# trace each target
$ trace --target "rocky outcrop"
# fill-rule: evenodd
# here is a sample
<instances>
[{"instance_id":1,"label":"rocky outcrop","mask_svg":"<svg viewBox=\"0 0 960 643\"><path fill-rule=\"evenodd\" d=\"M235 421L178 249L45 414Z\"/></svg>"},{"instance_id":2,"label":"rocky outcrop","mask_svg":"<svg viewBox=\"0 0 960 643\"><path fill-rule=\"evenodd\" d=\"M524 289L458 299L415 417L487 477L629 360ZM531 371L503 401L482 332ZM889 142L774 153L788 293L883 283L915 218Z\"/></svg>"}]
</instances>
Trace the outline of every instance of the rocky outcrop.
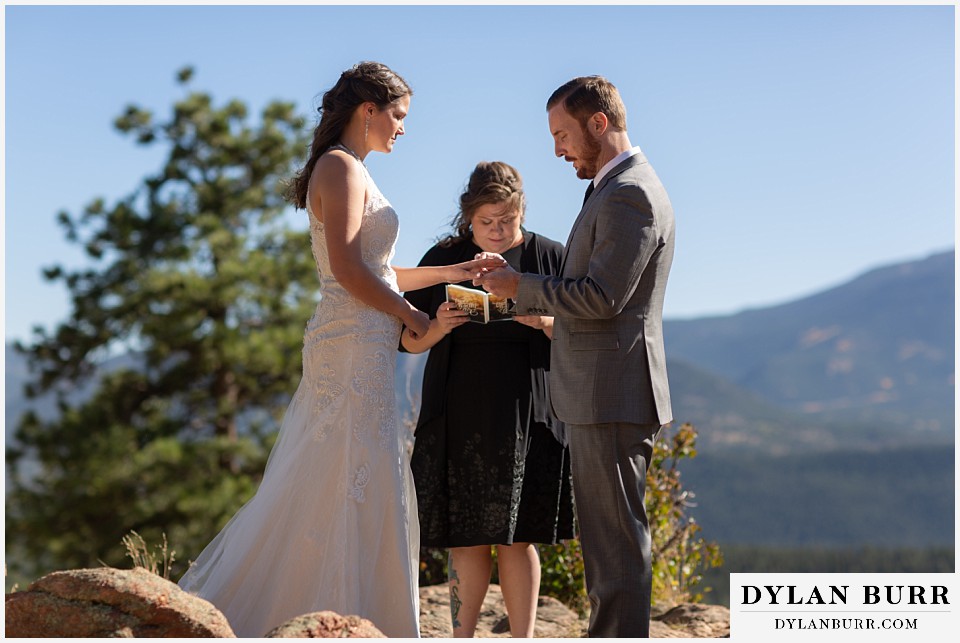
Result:
<instances>
[{"instance_id":1,"label":"rocky outcrop","mask_svg":"<svg viewBox=\"0 0 960 643\"><path fill-rule=\"evenodd\" d=\"M5 627L7 637L208 637L231 638L235 636L225 617L210 603L183 591L175 584L143 569L123 570L107 568L54 572L32 583L27 590L5 595Z\"/></svg>"},{"instance_id":2,"label":"rocky outcrop","mask_svg":"<svg viewBox=\"0 0 960 643\"><path fill-rule=\"evenodd\" d=\"M370 621L354 615L348 616L343 616L331 611L322 611L300 616L290 620L269 632L265 638L387 638Z\"/></svg>"},{"instance_id":3,"label":"rocky outcrop","mask_svg":"<svg viewBox=\"0 0 960 643\"><path fill-rule=\"evenodd\" d=\"M206 637L231 638L235 636L225 618L212 604L182 590L176 585L143 569L125 570L103 568L54 572L36 581L25 591L6 595L5 634L10 637L151 637ZM729 638L729 612L725 607L696 604L682 604L674 606L654 605L651 627L652 638ZM386 638L375 624L361 617L322 611L296 617L272 630L267 638ZM587 621L554 598L542 596L539 600L534 635L538 638L579 638L586 635ZM420 587L420 614L421 636L428 638L448 638L452 636L447 585ZM509 624L500 587L492 584L482 605L476 637L510 637Z\"/></svg>"},{"instance_id":4,"label":"rocky outcrop","mask_svg":"<svg viewBox=\"0 0 960 643\"><path fill-rule=\"evenodd\" d=\"M687 603L683 603L672 607L660 614L655 614L651 620L651 638L730 638L730 618L729 609L723 606Z\"/></svg>"},{"instance_id":5,"label":"rocky outcrop","mask_svg":"<svg viewBox=\"0 0 960 643\"><path fill-rule=\"evenodd\" d=\"M687 603L675 606L655 606L651 622L651 638L729 638L729 610L723 606L694 604ZM538 638L580 638L586 636L588 621L552 597L539 597L534 636ZM420 623L421 635L426 638L448 638L452 636L449 608L449 594L446 584L420 588ZM509 624L500 587L492 584L482 605L476 635L483 638L509 636Z\"/></svg>"},{"instance_id":6,"label":"rocky outcrop","mask_svg":"<svg viewBox=\"0 0 960 643\"><path fill-rule=\"evenodd\" d=\"M451 638L453 633L450 622L449 591L447 585L436 585L420 588L420 626L421 636L427 638ZM579 637L580 627L578 615L553 597L539 597L534 637L560 638ZM476 635L478 637L509 637L510 631L501 590L498 585L491 584L481 608Z\"/></svg>"}]
</instances>

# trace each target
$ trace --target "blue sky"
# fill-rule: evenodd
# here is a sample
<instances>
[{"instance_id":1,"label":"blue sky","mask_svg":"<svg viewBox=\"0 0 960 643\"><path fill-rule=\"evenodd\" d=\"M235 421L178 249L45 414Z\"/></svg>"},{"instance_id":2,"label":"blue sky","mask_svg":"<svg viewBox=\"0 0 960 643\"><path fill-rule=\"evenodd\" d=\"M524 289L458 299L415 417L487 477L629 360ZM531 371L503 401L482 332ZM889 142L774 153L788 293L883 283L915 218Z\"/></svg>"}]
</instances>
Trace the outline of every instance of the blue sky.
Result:
<instances>
[{"instance_id":1,"label":"blue sky","mask_svg":"<svg viewBox=\"0 0 960 643\"><path fill-rule=\"evenodd\" d=\"M41 279L44 265L83 266L83 254L65 243L54 218L59 209L75 213L96 196L119 200L159 165L163 151L139 148L112 129L112 120L132 101L164 115L183 91L174 81L176 69L189 64L197 68L192 88L211 92L219 105L236 96L257 109L273 99L291 100L312 117L319 97L349 65L365 58L385 62L405 77L415 91L404 136L391 155L372 154L367 166L402 218L396 264L412 266L447 225L471 168L480 160L502 160L517 166L526 182L529 228L564 242L585 186L566 163L553 157L544 104L552 90L573 76L600 73L618 85L627 106L630 137L646 153L670 193L677 218L676 256L665 304L667 318L726 313L786 301L837 284L878 265L925 256L954 246L955 39L953 6L286 6L7 6L5 10L5 338L27 340L32 324L53 325L68 315L67 293ZM290 213L292 225L305 226L305 213Z\"/></svg>"}]
</instances>

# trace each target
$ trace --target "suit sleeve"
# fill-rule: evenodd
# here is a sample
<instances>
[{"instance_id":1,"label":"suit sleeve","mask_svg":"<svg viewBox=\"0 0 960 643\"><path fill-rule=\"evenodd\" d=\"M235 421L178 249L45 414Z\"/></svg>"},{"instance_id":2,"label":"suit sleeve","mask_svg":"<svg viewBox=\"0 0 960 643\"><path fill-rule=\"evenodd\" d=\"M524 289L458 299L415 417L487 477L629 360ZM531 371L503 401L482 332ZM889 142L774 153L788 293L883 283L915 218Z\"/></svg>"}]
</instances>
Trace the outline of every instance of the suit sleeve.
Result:
<instances>
[{"instance_id":1,"label":"suit sleeve","mask_svg":"<svg viewBox=\"0 0 960 643\"><path fill-rule=\"evenodd\" d=\"M546 314L587 319L605 319L614 317L621 312L637 288L643 270L660 244L659 233L651 204L640 186L627 185L617 187L600 205L596 218L594 237L586 275L578 278L568 278L523 274L518 285L517 306L521 313L534 309L544 310ZM572 241L571 248L575 251L576 242Z\"/></svg>"}]
</instances>

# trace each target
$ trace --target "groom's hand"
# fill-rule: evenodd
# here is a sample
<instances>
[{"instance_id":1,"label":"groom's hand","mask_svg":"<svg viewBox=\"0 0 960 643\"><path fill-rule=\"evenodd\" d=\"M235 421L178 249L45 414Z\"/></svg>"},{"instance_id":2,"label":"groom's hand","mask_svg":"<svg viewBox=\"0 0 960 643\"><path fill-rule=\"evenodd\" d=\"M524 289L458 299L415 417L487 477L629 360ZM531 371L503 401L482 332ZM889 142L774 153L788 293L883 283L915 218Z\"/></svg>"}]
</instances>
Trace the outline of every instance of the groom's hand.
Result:
<instances>
[{"instance_id":1,"label":"groom's hand","mask_svg":"<svg viewBox=\"0 0 960 643\"><path fill-rule=\"evenodd\" d=\"M520 274L511 267L508 266L491 270L485 270L477 273L473 280L474 286L481 286L487 291L499 297L504 298L515 299L520 278Z\"/></svg>"}]
</instances>

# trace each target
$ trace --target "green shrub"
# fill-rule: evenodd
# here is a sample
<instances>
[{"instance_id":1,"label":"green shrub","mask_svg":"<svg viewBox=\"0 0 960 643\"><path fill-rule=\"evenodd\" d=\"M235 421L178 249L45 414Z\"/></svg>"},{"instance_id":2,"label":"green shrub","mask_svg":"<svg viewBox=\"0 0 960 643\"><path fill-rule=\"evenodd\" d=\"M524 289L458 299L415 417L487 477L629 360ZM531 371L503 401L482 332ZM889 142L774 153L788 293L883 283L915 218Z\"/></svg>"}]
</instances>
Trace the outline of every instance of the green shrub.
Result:
<instances>
[{"instance_id":1,"label":"green shrub","mask_svg":"<svg viewBox=\"0 0 960 643\"><path fill-rule=\"evenodd\" d=\"M587 614L589 602L586 594L584 582L584 564L579 539L575 539L552 545L541 545L539 549L541 560L541 574L540 595L554 597L583 616Z\"/></svg>"},{"instance_id":2,"label":"green shrub","mask_svg":"<svg viewBox=\"0 0 960 643\"><path fill-rule=\"evenodd\" d=\"M699 534L701 529L694 519L686 515L686 508L693 506L694 492L683 488L678 467L680 460L696 457L695 443L697 434L694 425L684 424L676 428L668 427L663 430L656 444L652 464L648 471L645 502L652 536L653 600L670 603L703 601L699 585L707 568L720 566L723 560L717 543L705 541Z\"/></svg>"}]
</instances>

